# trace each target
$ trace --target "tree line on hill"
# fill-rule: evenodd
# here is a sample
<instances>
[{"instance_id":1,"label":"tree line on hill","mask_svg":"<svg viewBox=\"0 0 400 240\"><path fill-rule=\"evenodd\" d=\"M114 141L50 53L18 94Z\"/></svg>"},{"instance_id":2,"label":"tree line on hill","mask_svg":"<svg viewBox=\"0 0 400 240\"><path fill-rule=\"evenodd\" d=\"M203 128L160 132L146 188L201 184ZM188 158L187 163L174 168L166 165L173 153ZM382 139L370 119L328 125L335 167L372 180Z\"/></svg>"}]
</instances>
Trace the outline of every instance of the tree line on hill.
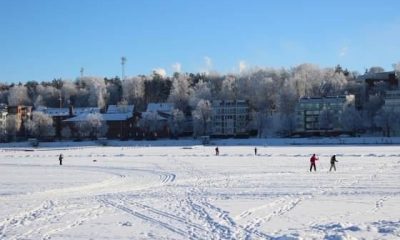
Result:
<instances>
[{"instance_id":1,"label":"tree line on hill","mask_svg":"<svg viewBox=\"0 0 400 240\"><path fill-rule=\"evenodd\" d=\"M299 99L303 97L311 97L334 96L346 94L356 94L362 92L363 85L356 82L359 73L343 69L340 65L330 68L324 68L311 64L302 64L292 68L256 68L236 74L220 74L216 72L204 73L175 73L171 76L164 76L154 72L149 75L143 75L132 77L127 77L122 80L118 77L110 78L85 76L72 80L56 79L46 82L29 81L25 83L11 84L0 83L0 103L4 103L10 106L20 105L56 107L66 107L70 104L76 107L96 107L103 108L108 105L121 104L134 104L136 111L144 111L149 102L169 102L174 104L178 115L192 116L201 125L210 101L219 99L228 100L247 100L253 120L252 124L259 130L260 137L263 133L262 129L271 129L275 132L293 127L295 108ZM363 109L350 114L352 115L349 121L359 121L356 116L362 116L362 120L366 126L373 121L380 108L379 101L365 104ZM273 114L279 114L279 126L272 124L270 119ZM380 67L371 67L365 74L385 71ZM400 73L400 63L393 65L396 72ZM358 126L363 125L358 122Z\"/></svg>"}]
</instances>

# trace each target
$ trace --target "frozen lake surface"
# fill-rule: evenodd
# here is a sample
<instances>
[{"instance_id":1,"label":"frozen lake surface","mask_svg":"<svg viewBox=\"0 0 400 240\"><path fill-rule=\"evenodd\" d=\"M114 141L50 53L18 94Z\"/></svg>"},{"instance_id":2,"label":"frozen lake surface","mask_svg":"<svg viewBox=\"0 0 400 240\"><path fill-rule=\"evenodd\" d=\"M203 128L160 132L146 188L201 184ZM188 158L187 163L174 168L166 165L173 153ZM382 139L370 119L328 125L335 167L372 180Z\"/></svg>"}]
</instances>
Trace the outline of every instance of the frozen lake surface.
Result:
<instances>
[{"instance_id":1,"label":"frozen lake surface","mask_svg":"<svg viewBox=\"0 0 400 240\"><path fill-rule=\"evenodd\" d=\"M214 146L90 147L67 147L49 148L43 147L29 151L23 149L9 148L0 150L0 239L400 239L400 146L354 146L332 145L328 146L258 146L258 155L254 156L254 146L219 146L220 155L215 157ZM317 172L309 173L309 157L315 152L321 160L317 164ZM329 172L329 159L332 154L337 154L337 172ZM64 156L64 165L58 166L58 156L62 152Z\"/></svg>"}]
</instances>

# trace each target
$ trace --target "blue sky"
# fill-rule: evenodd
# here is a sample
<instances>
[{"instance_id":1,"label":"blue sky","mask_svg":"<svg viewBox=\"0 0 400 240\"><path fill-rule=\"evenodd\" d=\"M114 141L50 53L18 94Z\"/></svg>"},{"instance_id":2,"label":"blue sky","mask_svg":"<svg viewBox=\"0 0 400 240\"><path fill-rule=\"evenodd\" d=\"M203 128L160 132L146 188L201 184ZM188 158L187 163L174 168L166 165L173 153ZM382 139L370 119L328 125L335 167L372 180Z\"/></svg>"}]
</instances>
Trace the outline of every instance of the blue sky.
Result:
<instances>
[{"instance_id":1,"label":"blue sky","mask_svg":"<svg viewBox=\"0 0 400 240\"><path fill-rule=\"evenodd\" d=\"M50 81L54 78L73 79L79 76L81 67L85 68L85 75L111 77L121 74L120 58L124 55L127 59L125 71L128 76L151 73L153 69L162 68L169 74L178 69L184 72L199 72L213 70L223 73L239 71L239 64L243 67L291 67L303 63L312 63L325 67L332 67L339 64L346 68L363 72L366 67L381 66L388 70L392 70L392 64L400 61L400 1L396 0L368 1L332 0L321 1L303 0L242 0L53 0L0 0L0 82Z\"/></svg>"}]
</instances>

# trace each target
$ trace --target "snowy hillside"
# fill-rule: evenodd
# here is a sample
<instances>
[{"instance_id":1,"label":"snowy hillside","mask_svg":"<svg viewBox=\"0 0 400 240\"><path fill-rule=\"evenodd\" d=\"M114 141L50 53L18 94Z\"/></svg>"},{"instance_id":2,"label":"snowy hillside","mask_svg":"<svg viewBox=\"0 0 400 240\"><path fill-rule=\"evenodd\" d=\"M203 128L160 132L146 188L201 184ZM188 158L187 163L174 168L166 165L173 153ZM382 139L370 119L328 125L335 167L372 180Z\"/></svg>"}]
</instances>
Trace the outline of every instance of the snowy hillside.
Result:
<instances>
[{"instance_id":1,"label":"snowy hillside","mask_svg":"<svg viewBox=\"0 0 400 240\"><path fill-rule=\"evenodd\" d=\"M0 152L0 239L396 239L400 238L400 146L353 145L307 146L273 146L263 143L257 146L259 155L254 156L254 146L223 145L221 141L219 147L220 155L215 157L214 146L202 146L186 144L182 146L125 146L103 147L91 146L83 147L75 146L41 147L36 149L16 148L3 148ZM317 172L309 173L309 159L312 153L316 153L320 159L317 163ZM329 159L332 154L337 154L337 172L329 172ZM64 156L63 166L58 165L58 156L62 152Z\"/></svg>"}]
</instances>

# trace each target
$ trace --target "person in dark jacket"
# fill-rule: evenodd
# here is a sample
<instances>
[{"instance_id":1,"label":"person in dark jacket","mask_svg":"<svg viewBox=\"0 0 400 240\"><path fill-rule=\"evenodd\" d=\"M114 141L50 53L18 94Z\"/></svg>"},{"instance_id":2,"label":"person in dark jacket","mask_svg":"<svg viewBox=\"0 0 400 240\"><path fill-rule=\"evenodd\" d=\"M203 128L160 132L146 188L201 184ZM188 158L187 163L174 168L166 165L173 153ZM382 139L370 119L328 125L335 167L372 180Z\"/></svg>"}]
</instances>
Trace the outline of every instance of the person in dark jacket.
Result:
<instances>
[{"instance_id":1,"label":"person in dark jacket","mask_svg":"<svg viewBox=\"0 0 400 240\"><path fill-rule=\"evenodd\" d=\"M329 171L333 170L331 169L333 168L336 172L336 169L335 162L339 162L336 160L336 155L334 155L331 157L330 164L330 170Z\"/></svg>"},{"instance_id":2,"label":"person in dark jacket","mask_svg":"<svg viewBox=\"0 0 400 240\"><path fill-rule=\"evenodd\" d=\"M218 157L219 153L219 148L217 146L215 149L215 153Z\"/></svg>"},{"instance_id":3,"label":"person in dark jacket","mask_svg":"<svg viewBox=\"0 0 400 240\"><path fill-rule=\"evenodd\" d=\"M312 172L312 169L313 167L315 172L316 170L316 162L318 159L314 153L310 159L310 172Z\"/></svg>"},{"instance_id":4,"label":"person in dark jacket","mask_svg":"<svg viewBox=\"0 0 400 240\"><path fill-rule=\"evenodd\" d=\"M255 155L257 155L257 148L255 146L254 151Z\"/></svg>"},{"instance_id":5,"label":"person in dark jacket","mask_svg":"<svg viewBox=\"0 0 400 240\"><path fill-rule=\"evenodd\" d=\"M63 155L64 154L60 154L59 157L59 164L62 165Z\"/></svg>"}]
</instances>

